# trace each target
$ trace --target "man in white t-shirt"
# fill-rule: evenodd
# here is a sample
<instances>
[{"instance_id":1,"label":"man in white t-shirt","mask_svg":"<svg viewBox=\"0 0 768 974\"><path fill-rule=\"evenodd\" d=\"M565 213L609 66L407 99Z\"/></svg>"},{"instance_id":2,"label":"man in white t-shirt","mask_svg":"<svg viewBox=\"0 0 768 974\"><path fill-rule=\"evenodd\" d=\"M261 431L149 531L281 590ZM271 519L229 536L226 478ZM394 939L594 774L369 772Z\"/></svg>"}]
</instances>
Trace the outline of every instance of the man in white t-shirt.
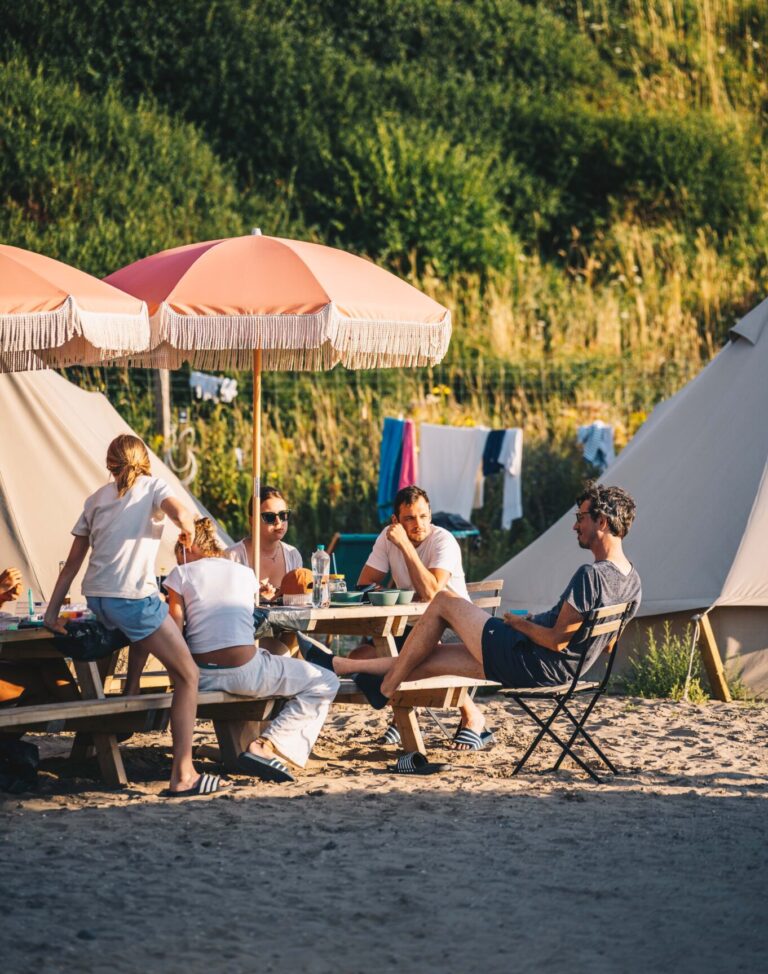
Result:
<instances>
[{"instance_id":1,"label":"man in white t-shirt","mask_svg":"<svg viewBox=\"0 0 768 974\"><path fill-rule=\"evenodd\" d=\"M417 486L409 486L400 490L394 499L394 513L389 524L378 537L358 580L358 588L374 583L381 584L390 572L396 589L414 589L417 601L430 601L441 589L446 589L463 598L468 598L460 547L451 532L432 524L429 500L425 491Z\"/></svg>"},{"instance_id":2,"label":"man in white t-shirt","mask_svg":"<svg viewBox=\"0 0 768 974\"><path fill-rule=\"evenodd\" d=\"M444 588L465 599L469 599L462 563L461 550L457 541L449 531L432 524L429 499L425 491L417 486L408 486L399 491L394 500L394 513L389 524L379 535L358 580L357 588L373 584L380 585L390 573L396 588L415 591L417 601L429 602ZM470 698L463 709L459 733L471 718L476 722L482 718ZM348 653L351 659L371 659L377 654L371 645L362 645ZM399 744L399 733L392 723L383 736L383 743ZM394 640L401 649L410 631L410 627L403 635Z\"/></svg>"}]
</instances>

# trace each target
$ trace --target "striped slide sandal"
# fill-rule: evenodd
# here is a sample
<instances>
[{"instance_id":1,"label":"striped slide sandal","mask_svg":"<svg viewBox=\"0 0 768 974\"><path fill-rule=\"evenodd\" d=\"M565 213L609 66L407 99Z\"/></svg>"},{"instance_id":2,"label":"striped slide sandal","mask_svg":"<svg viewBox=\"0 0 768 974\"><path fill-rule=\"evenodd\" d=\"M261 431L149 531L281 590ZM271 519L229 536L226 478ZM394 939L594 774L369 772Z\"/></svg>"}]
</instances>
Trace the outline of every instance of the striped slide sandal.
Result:
<instances>
[{"instance_id":1,"label":"striped slide sandal","mask_svg":"<svg viewBox=\"0 0 768 974\"><path fill-rule=\"evenodd\" d=\"M428 761L427 757L419 752L410 752L400 757L395 765L389 767L388 770L393 773L407 775L430 775L446 771L451 770L452 765L443 763L433 763Z\"/></svg>"},{"instance_id":2,"label":"striped slide sandal","mask_svg":"<svg viewBox=\"0 0 768 974\"><path fill-rule=\"evenodd\" d=\"M269 759L246 751L240 754L237 759L237 768L245 774L257 777L261 780L280 783L287 782L294 782L295 778L290 773L286 765L276 758Z\"/></svg>"}]
</instances>

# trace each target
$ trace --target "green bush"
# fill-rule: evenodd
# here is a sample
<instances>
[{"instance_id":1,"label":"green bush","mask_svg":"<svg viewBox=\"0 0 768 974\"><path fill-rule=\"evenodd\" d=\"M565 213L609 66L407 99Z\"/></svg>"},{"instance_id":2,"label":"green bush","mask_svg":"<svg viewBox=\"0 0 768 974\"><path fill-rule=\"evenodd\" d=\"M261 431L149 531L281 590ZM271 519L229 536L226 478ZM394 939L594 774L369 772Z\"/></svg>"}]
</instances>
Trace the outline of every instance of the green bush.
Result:
<instances>
[{"instance_id":1,"label":"green bush","mask_svg":"<svg viewBox=\"0 0 768 974\"><path fill-rule=\"evenodd\" d=\"M405 122L393 117L379 119L371 126L354 126L333 155L326 160L332 174L330 194L318 198L314 208L341 244L376 254L379 258L401 266L402 271L420 274L431 264L441 277L464 272L485 274L491 269L503 270L508 265L511 238L498 197L502 168L493 156L472 155L461 145L454 145L445 133L420 122Z\"/></svg>"},{"instance_id":2,"label":"green bush","mask_svg":"<svg viewBox=\"0 0 768 974\"><path fill-rule=\"evenodd\" d=\"M173 122L145 101L134 110L126 108L111 89L103 97L87 96L71 85L49 80L40 72L32 73L21 60L0 65L0 88L4 93L0 109L0 192L2 196L0 235L6 242L44 252L100 276L156 250L194 240L245 232L238 197L229 172L190 125Z\"/></svg>"},{"instance_id":3,"label":"green bush","mask_svg":"<svg viewBox=\"0 0 768 974\"><path fill-rule=\"evenodd\" d=\"M632 211L641 222L656 222L671 218L690 231L705 225L722 234L739 230L757 218L762 194L751 156L752 147L747 135L703 112L696 114L665 113L637 110L630 113L601 111L561 99L528 104L510 114L504 136L504 148L526 169L535 173L555 196L548 209L548 228L562 240L575 227L586 234L607 223L616 208ZM511 190L513 201L517 188Z\"/></svg>"},{"instance_id":4,"label":"green bush","mask_svg":"<svg viewBox=\"0 0 768 974\"><path fill-rule=\"evenodd\" d=\"M669 621L664 621L661 642L657 640L652 626L646 629L646 643L644 647L635 647L630 658L630 674L622 680L624 690L630 695L648 698L668 698L674 700L682 700L691 653L692 629L688 624L681 636L672 632ZM688 698L692 703L700 703L709 699L709 694L702 684L703 674L700 656L697 650L693 658Z\"/></svg>"}]
</instances>

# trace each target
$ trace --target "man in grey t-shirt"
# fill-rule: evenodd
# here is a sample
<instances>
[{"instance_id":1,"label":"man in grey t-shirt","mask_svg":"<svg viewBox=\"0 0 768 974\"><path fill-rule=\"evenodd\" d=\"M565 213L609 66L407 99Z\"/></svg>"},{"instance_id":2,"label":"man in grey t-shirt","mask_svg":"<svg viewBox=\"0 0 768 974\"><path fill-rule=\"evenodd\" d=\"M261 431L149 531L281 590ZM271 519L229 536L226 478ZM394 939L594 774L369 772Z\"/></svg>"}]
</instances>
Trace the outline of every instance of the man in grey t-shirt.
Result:
<instances>
[{"instance_id":1,"label":"man in grey t-shirt","mask_svg":"<svg viewBox=\"0 0 768 974\"><path fill-rule=\"evenodd\" d=\"M443 675L456 675L493 680L507 686L521 688L562 684L573 676L574 659L567 647L588 613L597 608L617 603L632 602L636 612L642 594L639 576L624 554L622 543L635 517L635 502L622 488L588 484L577 500L578 507L574 527L579 545L593 554L594 561L579 568L556 604L547 612L525 618L511 614L496 619L469 602L444 591L437 594L395 659L353 660L333 659L337 675L364 674L359 684L375 706L383 707L403 681ZM588 654L585 669L595 661L602 646L597 640L581 649ZM463 644L439 644L440 637L448 626L462 639ZM479 735L484 728L481 722L479 727L469 727Z\"/></svg>"}]
</instances>

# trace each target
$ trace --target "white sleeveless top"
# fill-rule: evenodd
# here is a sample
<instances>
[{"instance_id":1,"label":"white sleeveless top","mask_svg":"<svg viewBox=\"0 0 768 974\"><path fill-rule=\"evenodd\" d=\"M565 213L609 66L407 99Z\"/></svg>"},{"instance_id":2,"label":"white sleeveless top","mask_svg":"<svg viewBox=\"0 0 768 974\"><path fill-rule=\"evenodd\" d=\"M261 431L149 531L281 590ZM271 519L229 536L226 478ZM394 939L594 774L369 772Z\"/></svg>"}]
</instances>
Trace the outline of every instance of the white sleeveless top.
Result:
<instances>
[{"instance_id":1,"label":"white sleeveless top","mask_svg":"<svg viewBox=\"0 0 768 974\"><path fill-rule=\"evenodd\" d=\"M280 544L282 548L285 561L285 569L286 573L298 568L302 568L303 562L302 557L298 549L281 541ZM244 539L224 551L225 557L241 565L249 567L249 564Z\"/></svg>"}]
</instances>

